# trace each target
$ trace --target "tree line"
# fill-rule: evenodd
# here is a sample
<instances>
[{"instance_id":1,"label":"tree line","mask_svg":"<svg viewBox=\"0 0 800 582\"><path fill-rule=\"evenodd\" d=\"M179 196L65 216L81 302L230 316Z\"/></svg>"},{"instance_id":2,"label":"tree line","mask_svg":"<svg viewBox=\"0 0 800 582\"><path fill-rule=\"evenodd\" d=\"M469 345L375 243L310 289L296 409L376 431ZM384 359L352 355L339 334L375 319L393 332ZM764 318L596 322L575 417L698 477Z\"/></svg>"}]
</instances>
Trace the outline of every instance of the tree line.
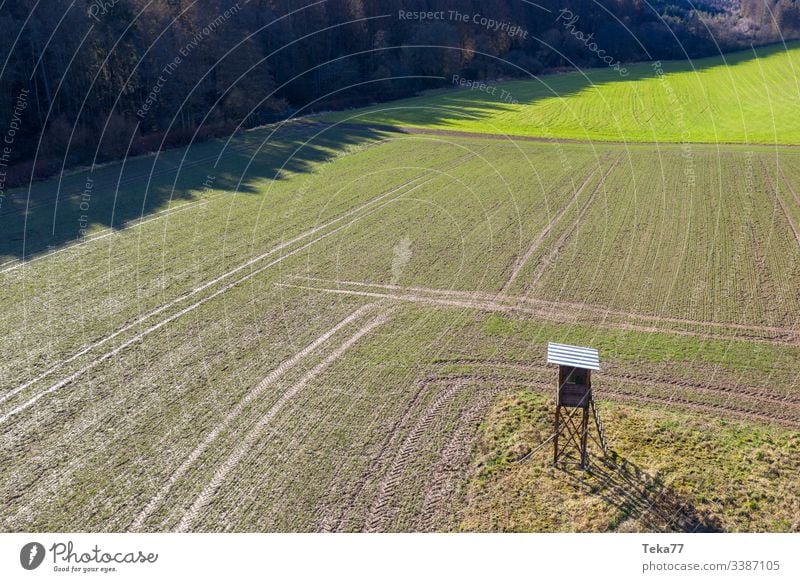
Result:
<instances>
[{"instance_id":1,"label":"tree line","mask_svg":"<svg viewBox=\"0 0 800 582\"><path fill-rule=\"evenodd\" d=\"M796 36L800 30L800 3L796 0L602 0L266 0L5 0L0 6L0 147L0 190L56 173L68 165L98 163L221 135L302 112L355 106L402 97L441 85L453 75L481 80L600 65L610 56L618 62L693 58ZM566 9L572 25L565 26Z\"/></svg>"}]
</instances>

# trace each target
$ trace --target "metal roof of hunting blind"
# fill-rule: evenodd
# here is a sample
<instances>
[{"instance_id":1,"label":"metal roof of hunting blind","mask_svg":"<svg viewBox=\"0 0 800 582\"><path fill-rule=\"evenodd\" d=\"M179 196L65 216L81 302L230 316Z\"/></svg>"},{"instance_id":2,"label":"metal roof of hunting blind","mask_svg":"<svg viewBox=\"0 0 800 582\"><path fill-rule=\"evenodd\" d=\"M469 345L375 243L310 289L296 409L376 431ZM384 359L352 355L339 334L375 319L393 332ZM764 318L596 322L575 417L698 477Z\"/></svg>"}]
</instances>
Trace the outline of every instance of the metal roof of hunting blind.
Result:
<instances>
[{"instance_id":1,"label":"metal roof of hunting blind","mask_svg":"<svg viewBox=\"0 0 800 582\"><path fill-rule=\"evenodd\" d=\"M547 361L550 364L556 364L576 367L593 370L600 370L599 355L597 350L593 348L575 346L564 344L552 343L548 342Z\"/></svg>"}]
</instances>

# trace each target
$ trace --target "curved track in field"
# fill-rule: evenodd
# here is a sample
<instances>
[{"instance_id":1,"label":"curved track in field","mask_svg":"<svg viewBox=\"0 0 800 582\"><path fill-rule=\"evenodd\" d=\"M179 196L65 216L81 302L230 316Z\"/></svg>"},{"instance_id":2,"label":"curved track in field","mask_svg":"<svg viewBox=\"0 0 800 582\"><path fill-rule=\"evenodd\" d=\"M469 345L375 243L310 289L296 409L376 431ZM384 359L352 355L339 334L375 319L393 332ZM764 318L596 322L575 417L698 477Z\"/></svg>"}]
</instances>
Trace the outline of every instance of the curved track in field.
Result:
<instances>
[{"instance_id":1,"label":"curved track in field","mask_svg":"<svg viewBox=\"0 0 800 582\"><path fill-rule=\"evenodd\" d=\"M608 385L593 388L599 397L610 397L616 400L670 405L715 414L721 413L733 417L765 424L777 424L800 430L800 404L780 399L748 396L754 407L731 403L721 403L698 400L691 400L683 396L644 394L620 386L630 385L649 386L655 388L664 388L668 391L679 387L686 388L687 384L680 384L658 381L634 379L620 375L607 379ZM553 381L523 378L499 374L464 373L441 376L434 379L447 382L473 380L494 383L500 386L541 388L552 393L554 386ZM783 414L763 411L757 408L757 404L766 405L780 405L796 414ZM729 390L721 391L699 385L692 388L701 393L722 394L727 397L736 395ZM552 369L547 371L552 374Z\"/></svg>"}]
</instances>

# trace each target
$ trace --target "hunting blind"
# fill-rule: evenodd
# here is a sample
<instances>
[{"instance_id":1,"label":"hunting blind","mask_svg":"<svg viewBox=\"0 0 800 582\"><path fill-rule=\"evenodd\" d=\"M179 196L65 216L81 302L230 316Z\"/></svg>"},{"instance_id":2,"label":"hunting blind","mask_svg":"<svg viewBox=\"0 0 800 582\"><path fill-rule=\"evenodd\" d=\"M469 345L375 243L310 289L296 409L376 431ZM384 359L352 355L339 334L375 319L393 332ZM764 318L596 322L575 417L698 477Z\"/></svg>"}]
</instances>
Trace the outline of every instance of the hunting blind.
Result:
<instances>
[{"instance_id":1,"label":"hunting blind","mask_svg":"<svg viewBox=\"0 0 800 582\"><path fill-rule=\"evenodd\" d=\"M590 422L589 418L590 410L594 419L597 432L596 441L604 454L608 450L602 425L592 395L592 371L600 371L599 356L597 349L548 342L547 363L559 365L555 420L554 441L554 465L570 448L576 450L579 456L579 468L588 469L588 443Z\"/></svg>"}]
</instances>

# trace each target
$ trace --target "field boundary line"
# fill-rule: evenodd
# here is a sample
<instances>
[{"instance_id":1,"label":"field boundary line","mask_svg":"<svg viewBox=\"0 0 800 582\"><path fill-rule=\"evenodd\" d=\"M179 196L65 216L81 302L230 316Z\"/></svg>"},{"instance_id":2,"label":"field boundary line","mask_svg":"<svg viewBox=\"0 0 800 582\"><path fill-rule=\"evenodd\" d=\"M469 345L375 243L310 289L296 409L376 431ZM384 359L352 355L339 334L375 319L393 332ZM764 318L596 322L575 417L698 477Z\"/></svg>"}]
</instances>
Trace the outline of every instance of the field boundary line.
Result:
<instances>
[{"instance_id":1,"label":"field boundary line","mask_svg":"<svg viewBox=\"0 0 800 582\"><path fill-rule=\"evenodd\" d=\"M341 127L358 126L402 134L412 134L435 135L467 139L482 139L514 142L518 141L551 144L566 144L585 145L595 147L602 146L623 146L627 148L634 146L648 146L680 148L684 143L694 146L712 146L716 148L723 146L739 149L743 147L767 149L773 151L776 147L794 149L800 148L800 144L794 143L753 143L730 141L705 142L695 141L687 142L666 140L662 141L625 141L601 139L583 139L564 137L555 137L494 133L485 133L411 126L407 125L393 125L389 123L375 123L352 121L348 123L337 123L325 122L332 126L335 125Z\"/></svg>"},{"instance_id":2,"label":"field boundary line","mask_svg":"<svg viewBox=\"0 0 800 582\"><path fill-rule=\"evenodd\" d=\"M646 374L640 374L609 371L604 371L603 376L604 380L599 381L600 390L606 380L628 384L644 385L674 390L678 389L687 390L692 390L752 400L765 404L779 405L800 408L800 396L786 395L760 390L752 384L742 384L710 383L703 384L695 381L678 379L672 380ZM533 364L509 360L487 359L456 359L435 362L434 367L453 366L470 366L507 369L540 374L551 374L553 370L545 365Z\"/></svg>"},{"instance_id":3,"label":"field boundary line","mask_svg":"<svg viewBox=\"0 0 800 582\"><path fill-rule=\"evenodd\" d=\"M597 172L598 168L594 167L583 182L564 206L558 213L545 227L534 240L524 255L517 262L510 276L501 289L500 294L505 295L525 265L553 228L562 218L577 200L591 179Z\"/></svg>"},{"instance_id":4,"label":"field boundary line","mask_svg":"<svg viewBox=\"0 0 800 582\"><path fill-rule=\"evenodd\" d=\"M220 421L213 428L177 469L171 473L167 481L140 513L136 516L128 531L139 531L147 519L158 507L163 501L170 489L181 479L191 466L219 435L224 430L242 413L247 406L263 393L265 389L283 376L340 330L361 317L376 307L377 303L371 303L357 309L294 355L282 362L236 404L234 408Z\"/></svg>"},{"instance_id":5,"label":"field boundary line","mask_svg":"<svg viewBox=\"0 0 800 582\"><path fill-rule=\"evenodd\" d=\"M251 449L266 427L290 400L295 396L310 382L323 372L366 335L389 320L393 308L388 308L377 316L369 321L322 361L304 375L299 381L289 388L260 420L251 428L238 445L222 463L188 510L183 516L175 531L180 532L187 532L198 515L205 507L230 473L241 460Z\"/></svg>"},{"instance_id":6,"label":"field boundary line","mask_svg":"<svg viewBox=\"0 0 800 582\"><path fill-rule=\"evenodd\" d=\"M525 296L527 298L536 286L555 257L575 230L579 227L582 218L591 205L597 194L603 187L608 177L617 166L622 158L622 154L613 161L605 172L587 200L580 209L578 215L575 219L566 229L556 241L553 247L547 255L538 265L528 286Z\"/></svg>"},{"instance_id":7,"label":"field boundary line","mask_svg":"<svg viewBox=\"0 0 800 582\"><path fill-rule=\"evenodd\" d=\"M800 246L800 234L792 219L788 208L782 198L778 189L770 176L769 170L763 160L760 160L763 172L768 182L769 187L772 192L773 196L781 208L785 218L795 237L798 246Z\"/></svg>"}]
</instances>

